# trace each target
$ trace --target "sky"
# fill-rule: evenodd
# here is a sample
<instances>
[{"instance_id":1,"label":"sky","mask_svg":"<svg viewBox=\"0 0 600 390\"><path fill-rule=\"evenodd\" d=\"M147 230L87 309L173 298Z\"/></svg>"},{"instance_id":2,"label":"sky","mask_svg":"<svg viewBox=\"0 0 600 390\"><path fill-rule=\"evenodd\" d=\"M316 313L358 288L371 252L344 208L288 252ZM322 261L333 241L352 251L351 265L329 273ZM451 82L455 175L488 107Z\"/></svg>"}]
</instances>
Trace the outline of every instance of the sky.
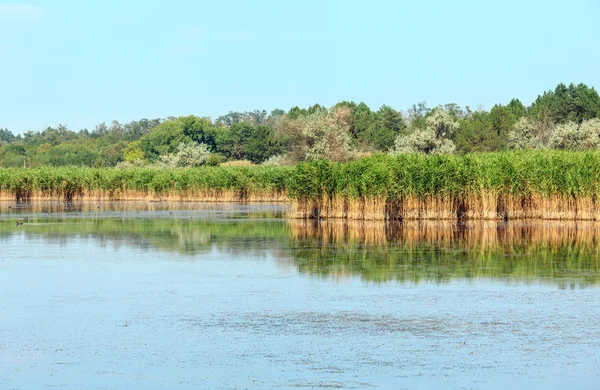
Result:
<instances>
[{"instance_id":1,"label":"sky","mask_svg":"<svg viewBox=\"0 0 600 390\"><path fill-rule=\"evenodd\" d=\"M21 3L0 1L0 128L8 128L16 134L62 124L72 129L94 128L97 123L195 114L215 118L230 111L288 109L297 105L304 108L316 103L328 106L344 100L363 101L375 110L384 103L402 111L423 100L431 106L449 103L487 109L516 97L528 106L541 92L555 88L558 83L582 83L600 89L600 0L409 1L359 0L225 0L213 1L191 0L25 0Z\"/></svg>"}]
</instances>

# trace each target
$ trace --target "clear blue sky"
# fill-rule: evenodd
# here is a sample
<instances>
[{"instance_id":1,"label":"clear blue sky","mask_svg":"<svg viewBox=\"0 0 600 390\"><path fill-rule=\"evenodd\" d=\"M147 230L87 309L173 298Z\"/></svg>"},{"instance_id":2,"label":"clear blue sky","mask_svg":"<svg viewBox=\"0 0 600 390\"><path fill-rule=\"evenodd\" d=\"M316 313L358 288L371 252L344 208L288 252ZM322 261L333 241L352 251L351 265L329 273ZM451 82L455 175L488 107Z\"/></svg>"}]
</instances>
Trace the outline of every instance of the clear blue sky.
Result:
<instances>
[{"instance_id":1,"label":"clear blue sky","mask_svg":"<svg viewBox=\"0 0 600 390\"><path fill-rule=\"evenodd\" d=\"M15 3L0 0L0 128L6 127L16 133L64 124L75 130L94 127L96 123L193 114L215 117L232 110L288 108L318 103L328 106L342 100L363 101L375 109L384 103L403 110L424 99L432 106L452 102L487 109L516 97L528 105L542 91L554 88L558 82L577 82L600 88L600 2L596 0L410 1L305 0L301 1L233 0L205 1L181 0L25 0Z\"/></svg>"}]
</instances>

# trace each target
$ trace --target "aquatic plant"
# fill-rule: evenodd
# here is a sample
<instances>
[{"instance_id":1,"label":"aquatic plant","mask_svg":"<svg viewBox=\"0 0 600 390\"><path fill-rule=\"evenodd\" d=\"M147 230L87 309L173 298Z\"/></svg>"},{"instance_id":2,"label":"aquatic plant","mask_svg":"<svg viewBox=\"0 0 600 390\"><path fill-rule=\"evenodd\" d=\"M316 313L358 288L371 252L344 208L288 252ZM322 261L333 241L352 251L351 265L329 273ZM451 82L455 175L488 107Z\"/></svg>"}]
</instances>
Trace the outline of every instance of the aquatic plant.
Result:
<instances>
[{"instance_id":1,"label":"aquatic plant","mask_svg":"<svg viewBox=\"0 0 600 390\"><path fill-rule=\"evenodd\" d=\"M292 207L291 218L333 218L366 220L457 219L520 219L524 218L586 220L600 220L598 197L600 190L600 152L535 151L511 151L501 153L469 154L460 156L448 155L401 154L393 156L380 154L345 163L322 160L290 166L215 167L161 169L146 167L123 169L68 167L62 168L0 169L0 199L27 201L36 199L129 200L250 201L291 201Z\"/></svg>"},{"instance_id":2,"label":"aquatic plant","mask_svg":"<svg viewBox=\"0 0 600 390\"><path fill-rule=\"evenodd\" d=\"M31 169L0 169L0 198L7 200L28 201L37 199L86 200L183 200L214 201L277 201L286 200L285 193L286 183L293 168L281 167L213 167L165 169L142 167L123 169L73 167L55 168L44 167Z\"/></svg>"},{"instance_id":3,"label":"aquatic plant","mask_svg":"<svg viewBox=\"0 0 600 390\"><path fill-rule=\"evenodd\" d=\"M396 220L415 219L488 219L525 218L594 220L600 218L600 211L597 200L600 188L600 153L596 151L584 152L538 151L513 151L501 153L469 154L461 156L410 154L399 154L395 156L377 155L344 164L323 161L299 164L286 192L292 198L296 217Z\"/></svg>"}]
</instances>

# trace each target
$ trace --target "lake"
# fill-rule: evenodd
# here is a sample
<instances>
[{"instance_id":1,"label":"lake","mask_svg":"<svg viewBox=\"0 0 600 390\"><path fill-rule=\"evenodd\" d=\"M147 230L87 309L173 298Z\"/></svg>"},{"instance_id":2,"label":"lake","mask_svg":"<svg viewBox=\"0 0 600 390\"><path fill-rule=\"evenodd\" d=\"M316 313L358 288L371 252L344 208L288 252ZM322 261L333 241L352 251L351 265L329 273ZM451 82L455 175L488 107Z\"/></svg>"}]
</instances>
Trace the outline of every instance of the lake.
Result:
<instances>
[{"instance_id":1,"label":"lake","mask_svg":"<svg viewBox=\"0 0 600 390\"><path fill-rule=\"evenodd\" d=\"M600 388L600 224L551 221L477 222L415 222L396 224L287 220L285 205L162 203L74 203L51 202L31 204L0 203L0 389L264 389L268 388L413 389L595 389Z\"/></svg>"}]
</instances>

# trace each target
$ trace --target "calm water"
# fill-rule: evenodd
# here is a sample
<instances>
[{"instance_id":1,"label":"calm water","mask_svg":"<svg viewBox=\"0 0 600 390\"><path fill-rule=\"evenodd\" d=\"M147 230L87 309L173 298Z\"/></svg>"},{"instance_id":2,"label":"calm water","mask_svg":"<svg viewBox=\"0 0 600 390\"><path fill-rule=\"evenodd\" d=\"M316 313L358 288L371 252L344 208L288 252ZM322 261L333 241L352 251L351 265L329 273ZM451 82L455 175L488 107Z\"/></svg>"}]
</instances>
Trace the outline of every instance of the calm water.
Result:
<instances>
[{"instance_id":1,"label":"calm water","mask_svg":"<svg viewBox=\"0 0 600 390\"><path fill-rule=\"evenodd\" d=\"M600 265L598 244L600 225L562 223L416 223L399 225L296 222L283 219L284 206L207 205L154 203L124 204L51 204L19 205L0 202L0 389L235 389L292 388L477 389L600 389ZM26 217L24 226L15 226Z\"/></svg>"}]
</instances>

